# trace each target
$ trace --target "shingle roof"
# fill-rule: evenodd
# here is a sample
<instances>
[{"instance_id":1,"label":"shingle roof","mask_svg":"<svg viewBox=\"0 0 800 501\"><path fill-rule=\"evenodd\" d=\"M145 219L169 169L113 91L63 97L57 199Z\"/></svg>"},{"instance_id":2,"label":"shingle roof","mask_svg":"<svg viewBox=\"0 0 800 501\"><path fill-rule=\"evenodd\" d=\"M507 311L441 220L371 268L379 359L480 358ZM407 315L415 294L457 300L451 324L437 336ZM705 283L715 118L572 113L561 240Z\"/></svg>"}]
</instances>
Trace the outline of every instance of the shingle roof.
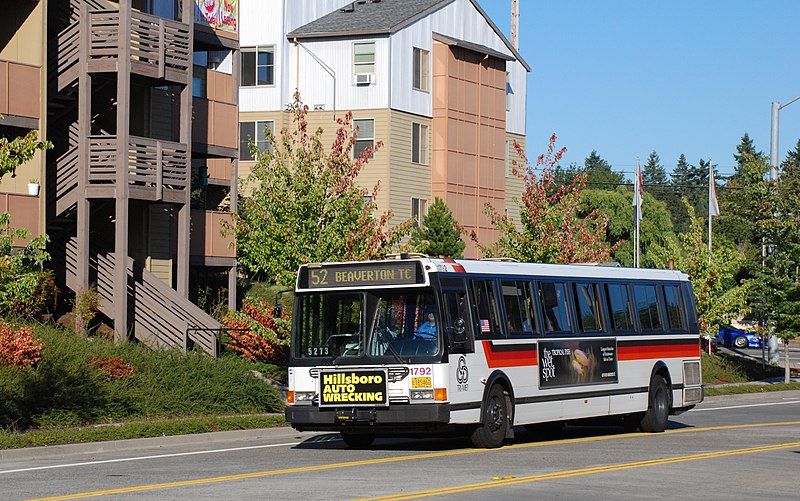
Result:
<instances>
[{"instance_id":1,"label":"shingle roof","mask_svg":"<svg viewBox=\"0 0 800 501\"><path fill-rule=\"evenodd\" d=\"M412 21L416 18L449 3L454 0L357 0L344 7L336 10L301 27L288 34L289 39L295 37L299 38L321 36L339 36L347 34L359 34L357 35L391 33Z\"/></svg>"}]
</instances>

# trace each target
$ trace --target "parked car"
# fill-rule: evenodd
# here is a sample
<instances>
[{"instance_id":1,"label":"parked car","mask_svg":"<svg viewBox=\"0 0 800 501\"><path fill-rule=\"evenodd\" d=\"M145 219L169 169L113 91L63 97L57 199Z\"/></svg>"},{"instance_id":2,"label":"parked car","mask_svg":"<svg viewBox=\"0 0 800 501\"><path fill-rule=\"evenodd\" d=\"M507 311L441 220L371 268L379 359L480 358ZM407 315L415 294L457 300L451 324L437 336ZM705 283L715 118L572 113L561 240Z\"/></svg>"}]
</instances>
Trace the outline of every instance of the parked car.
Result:
<instances>
[{"instance_id":1,"label":"parked car","mask_svg":"<svg viewBox=\"0 0 800 501\"><path fill-rule=\"evenodd\" d=\"M717 336L718 343L726 347L742 349L745 348L762 348L762 341L760 337L754 333L746 331L729 326L721 326Z\"/></svg>"}]
</instances>

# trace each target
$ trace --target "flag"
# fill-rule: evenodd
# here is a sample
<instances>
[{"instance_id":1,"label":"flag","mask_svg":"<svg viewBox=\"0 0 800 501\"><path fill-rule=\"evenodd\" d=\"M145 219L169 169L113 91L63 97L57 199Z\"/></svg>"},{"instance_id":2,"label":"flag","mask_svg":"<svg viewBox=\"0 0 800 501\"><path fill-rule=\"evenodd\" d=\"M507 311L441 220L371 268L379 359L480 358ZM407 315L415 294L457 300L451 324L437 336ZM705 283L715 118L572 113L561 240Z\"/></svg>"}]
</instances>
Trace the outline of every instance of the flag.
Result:
<instances>
[{"instance_id":1,"label":"flag","mask_svg":"<svg viewBox=\"0 0 800 501\"><path fill-rule=\"evenodd\" d=\"M713 164L710 164L709 181L709 217L719 216L720 214L719 206L716 192L716 188L714 175Z\"/></svg>"},{"instance_id":2,"label":"flag","mask_svg":"<svg viewBox=\"0 0 800 501\"><path fill-rule=\"evenodd\" d=\"M641 221L642 217L642 207L644 187L643 176L638 161L637 164L634 182L634 194L632 206L635 208L634 215L636 222Z\"/></svg>"},{"instance_id":3,"label":"flag","mask_svg":"<svg viewBox=\"0 0 800 501\"><path fill-rule=\"evenodd\" d=\"M480 322L481 331L482 333L486 333L491 332L490 324L488 319L481 319Z\"/></svg>"}]
</instances>

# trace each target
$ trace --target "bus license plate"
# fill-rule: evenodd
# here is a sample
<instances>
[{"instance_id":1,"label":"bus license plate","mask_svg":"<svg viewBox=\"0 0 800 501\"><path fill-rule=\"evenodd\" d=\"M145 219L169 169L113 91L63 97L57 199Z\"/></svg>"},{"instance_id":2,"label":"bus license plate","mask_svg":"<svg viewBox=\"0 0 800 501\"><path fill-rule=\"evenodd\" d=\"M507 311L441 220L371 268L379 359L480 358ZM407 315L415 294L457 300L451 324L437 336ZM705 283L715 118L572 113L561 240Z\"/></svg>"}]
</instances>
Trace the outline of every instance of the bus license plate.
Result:
<instances>
[{"instance_id":1,"label":"bus license plate","mask_svg":"<svg viewBox=\"0 0 800 501\"><path fill-rule=\"evenodd\" d=\"M425 377L412 377L411 384L411 388L415 389L420 388L432 388L432 379L429 375Z\"/></svg>"},{"instance_id":2,"label":"bus license plate","mask_svg":"<svg viewBox=\"0 0 800 501\"><path fill-rule=\"evenodd\" d=\"M376 369L374 370L321 370L320 375L320 407L371 407L388 405L387 384L387 369Z\"/></svg>"}]
</instances>

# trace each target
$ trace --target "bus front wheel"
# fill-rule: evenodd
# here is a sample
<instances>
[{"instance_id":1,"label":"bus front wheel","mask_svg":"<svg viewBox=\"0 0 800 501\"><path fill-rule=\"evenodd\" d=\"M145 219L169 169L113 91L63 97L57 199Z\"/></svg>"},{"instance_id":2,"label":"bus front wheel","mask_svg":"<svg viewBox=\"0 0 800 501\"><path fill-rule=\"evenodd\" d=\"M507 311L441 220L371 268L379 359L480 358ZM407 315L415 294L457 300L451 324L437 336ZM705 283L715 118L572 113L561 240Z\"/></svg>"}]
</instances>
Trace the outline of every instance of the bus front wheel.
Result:
<instances>
[{"instance_id":1,"label":"bus front wheel","mask_svg":"<svg viewBox=\"0 0 800 501\"><path fill-rule=\"evenodd\" d=\"M508 401L501 385L493 385L490 390L484 403L483 408L482 424L473 430L470 437L473 445L478 448L496 448L502 446L506 437L509 426L509 418Z\"/></svg>"},{"instance_id":2,"label":"bus front wheel","mask_svg":"<svg viewBox=\"0 0 800 501\"><path fill-rule=\"evenodd\" d=\"M668 423L670 402L669 387L667 383L661 375L655 374L651 380L649 392L649 403L648 408L641 420L640 425L642 431L655 433L662 432L666 429Z\"/></svg>"},{"instance_id":3,"label":"bus front wheel","mask_svg":"<svg viewBox=\"0 0 800 501\"><path fill-rule=\"evenodd\" d=\"M375 441L375 436L371 434L365 433L353 433L341 432L341 437L345 444L354 449L363 449L369 447Z\"/></svg>"}]
</instances>

